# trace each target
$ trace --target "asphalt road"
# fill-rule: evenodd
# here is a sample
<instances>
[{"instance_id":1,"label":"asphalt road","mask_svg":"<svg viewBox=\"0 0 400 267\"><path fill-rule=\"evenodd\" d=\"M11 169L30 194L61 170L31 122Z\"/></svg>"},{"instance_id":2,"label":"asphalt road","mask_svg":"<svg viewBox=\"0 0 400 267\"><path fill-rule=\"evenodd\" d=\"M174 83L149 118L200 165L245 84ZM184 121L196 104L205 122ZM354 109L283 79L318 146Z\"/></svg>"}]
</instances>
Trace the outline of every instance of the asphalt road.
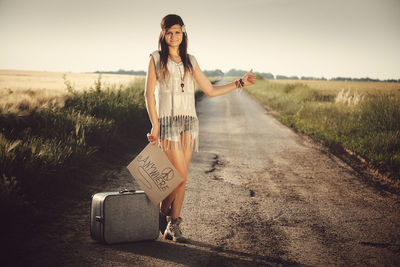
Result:
<instances>
[{"instance_id":1,"label":"asphalt road","mask_svg":"<svg viewBox=\"0 0 400 267\"><path fill-rule=\"evenodd\" d=\"M182 229L185 236L189 238L189 244L179 244L159 238L155 241L113 245L102 245L91 239L89 233L89 198L84 202L80 201L63 215L59 222L49 229L47 248L37 255L36 264L56 264L62 266L269 266L301 265L306 266L400 266L400 197L365 183L352 168L328 152L325 148L294 132L277 121L271 114L244 92L236 92L212 98L205 97L198 103L197 111L200 122L200 151L193 154L188 176L188 182L181 216L183 220ZM105 184L92 186L93 192L114 191L127 187L137 187L125 167L121 165L121 171L103 174L109 179Z\"/></svg>"}]
</instances>

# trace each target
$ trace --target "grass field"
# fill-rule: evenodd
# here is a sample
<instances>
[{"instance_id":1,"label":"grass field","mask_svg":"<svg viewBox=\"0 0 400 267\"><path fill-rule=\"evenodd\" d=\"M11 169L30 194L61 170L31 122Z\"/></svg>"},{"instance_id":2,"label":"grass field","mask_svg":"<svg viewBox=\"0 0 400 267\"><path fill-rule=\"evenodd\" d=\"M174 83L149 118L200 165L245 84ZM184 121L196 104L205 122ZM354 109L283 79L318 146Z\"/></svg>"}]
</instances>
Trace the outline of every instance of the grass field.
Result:
<instances>
[{"instance_id":1,"label":"grass field","mask_svg":"<svg viewBox=\"0 0 400 267\"><path fill-rule=\"evenodd\" d=\"M65 89L64 76L70 82L74 89L79 90L87 88L93 85L96 80L97 80L98 74L94 73L83 73L61 72L36 71L24 70L12 70L0 69L0 91L5 89L18 90L26 90L30 89L34 90L39 89L60 90L62 91ZM115 85L117 86L121 85L125 85L137 78L142 78L145 76L111 74L102 74L102 81L104 86Z\"/></svg>"},{"instance_id":2,"label":"grass field","mask_svg":"<svg viewBox=\"0 0 400 267\"><path fill-rule=\"evenodd\" d=\"M114 90L129 88L131 84L138 80L144 80L145 76L110 74L105 74L85 73L70 73L52 72L32 71L10 70L0 70L0 108L3 113L28 114L33 110L42 110L50 108L52 106L63 107L69 94L68 88L73 88L76 92L93 89L100 80L102 87ZM217 81L221 77L208 77L211 82ZM203 94L198 85L196 88L196 95Z\"/></svg>"},{"instance_id":3,"label":"grass field","mask_svg":"<svg viewBox=\"0 0 400 267\"><path fill-rule=\"evenodd\" d=\"M99 78L99 74L89 73L70 73L54 72L34 71L12 70L0 70L0 107L3 112L20 113L27 114L33 109L44 109L54 106L63 107L68 94L67 85L78 91L87 90L94 86L96 82ZM143 76L108 74L102 74L101 77L102 86L113 88L124 88L137 79L143 79Z\"/></svg>"},{"instance_id":4,"label":"grass field","mask_svg":"<svg viewBox=\"0 0 400 267\"><path fill-rule=\"evenodd\" d=\"M1 162L0 171L2 178L0 182L0 189L2 197L15 192L27 195L27 198L35 197L40 190L48 191L60 184L68 184L83 182L85 175L79 175L93 160L97 154L103 153L118 145L119 140L125 140L127 146L131 146L133 152L144 139L149 126L144 100L144 79L137 79L122 88L103 87L100 80L90 90L75 90L71 88L61 97L57 98L57 105L46 104L46 108L34 106L35 100L44 98L40 91L35 91L29 95L29 102L21 103L14 109L6 109L0 108L0 154Z\"/></svg>"},{"instance_id":5,"label":"grass field","mask_svg":"<svg viewBox=\"0 0 400 267\"><path fill-rule=\"evenodd\" d=\"M276 112L276 117L285 124L300 132L322 141L329 146L334 145L339 145L354 152L372 164L379 170L388 173L395 181L400 181L400 83L370 82L351 82L317 81L259 80L255 85L247 87L246 91L256 99Z\"/></svg>"},{"instance_id":6,"label":"grass field","mask_svg":"<svg viewBox=\"0 0 400 267\"><path fill-rule=\"evenodd\" d=\"M400 95L400 83L378 82L369 82L347 81L333 81L311 80L270 80L271 82L284 85L289 84L303 84L311 88L316 89L323 92L323 94L335 95L343 89L352 93L357 92L363 94L375 94L384 93L396 95Z\"/></svg>"},{"instance_id":7,"label":"grass field","mask_svg":"<svg viewBox=\"0 0 400 267\"><path fill-rule=\"evenodd\" d=\"M0 200L10 199L24 195L26 199L36 198L41 190L48 192L62 184L78 184L89 178L87 174L81 175L97 156L113 150L123 141L133 152L143 142L149 123L144 101L144 77L125 75L67 73L28 71L15 71L1 70L0 75L0 130L0 156L1 160L0 171Z\"/></svg>"}]
</instances>

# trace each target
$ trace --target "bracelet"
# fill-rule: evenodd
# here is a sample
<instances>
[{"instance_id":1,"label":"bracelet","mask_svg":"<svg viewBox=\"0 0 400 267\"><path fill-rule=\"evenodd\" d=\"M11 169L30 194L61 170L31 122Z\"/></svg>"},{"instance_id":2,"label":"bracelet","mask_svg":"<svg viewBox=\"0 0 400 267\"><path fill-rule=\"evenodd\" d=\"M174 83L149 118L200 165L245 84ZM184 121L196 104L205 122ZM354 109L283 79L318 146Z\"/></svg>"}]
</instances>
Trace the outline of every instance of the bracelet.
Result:
<instances>
[{"instance_id":1,"label":"bracelet","mask_svg":"<svg viewBox=\"0 0 400 267\"><path fill-rule=\"evenodd\" d=\"M236 88L242 88L243 86L241 82L240 83L241 78L240 80L235 80L235 84Z\"/></svg>"},{"instance_id":2,"label":"bracelet","mask_svg":"<svg viewBox=\"0 0 400 267\"><path fill-rule=\"evenodd\" d=\"M243 83L242 79L239 79L239 81L241 85L242 88L244 85L244 81Z\"/></svg>"}]
</instances>

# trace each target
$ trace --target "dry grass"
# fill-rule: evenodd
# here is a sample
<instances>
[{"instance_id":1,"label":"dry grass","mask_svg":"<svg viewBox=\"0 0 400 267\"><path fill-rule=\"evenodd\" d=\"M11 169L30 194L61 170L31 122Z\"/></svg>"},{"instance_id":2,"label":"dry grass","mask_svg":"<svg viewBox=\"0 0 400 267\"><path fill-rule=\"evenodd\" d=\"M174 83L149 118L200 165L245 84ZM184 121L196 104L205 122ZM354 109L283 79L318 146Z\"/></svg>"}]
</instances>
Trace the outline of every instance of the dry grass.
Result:
<instances>
[{"instance_id":1,"label":"dry grass","mask_svg":"<svg viewBox=\"0 0 400 267\"><path fill-rule=\"evenodd\" d=\"M61 107L63 106L68 93L66 89L65 78L75 90L85 90L92 86L98 78L100 74L90 73L83 73L35 71L13 70L0 70L0 108L3 112L20 113L26 113L34 109L44 109L53 106ZM125 86L139 78L143 78L144 76L109 74L101 74L102 86Z\"/></svg>"},{"instance_id":2,"label":"dry grass","mask_svg":"<svg viewBox=\"0 0 400 267\"><path fill-rule=\"evenodd\" d=\"M311 80L268 80L273 83L282 84L291 84L300 83L305 84L312 89L323 90L325 94L329 94L336 95L343 89L352 93L357 92L361 94L373 94L373 95L384 92L389 94L400 95L400 83L378 82L373 82L345 81L333 81Z\"/></svg>"},{"instance_id":3,"label":"dry grass","mask_svg":"<svg viewBox=\"0 0 400 267\"><path fill-rule=\"evenodd\" d=\"M5 89L18 90L25 90L30 89L34 90L39 89L65 90L65 86L63 76L65 74L67 79L76 90L79 90L87 88L93 85L99 74L91 73L83 73L61 72L35 71L13 70L4 70L0 70L0 91ZM139 77L145 77L143 76L113 74L102 74L102 81L104 86L114 84L118 86L121 84L125 85Z\"/></svg>"},{"instance_id":4,"label":"dry grass","mask_svg":"<svg viewBox=\"0 0 400 267\"><path fill-rule=\"evenodd\" d=\"M284 123L300 132L304 133L320 140L332 147L340 146L355 153L365 159L377 169L390 176L395 183L399 183L400 177L400 83L366 82L351 81L347 82L331 81L317 81L259 80L256 84L244 89L264 104L276 111L277 117Z\"/></svg>"},{"instance_id":5,"label":"dry grass","mask_svg":"<svg viewBox=\"0 0 400 267\"><path fill-rule=\"evenodd\" d=\"M357 89L355 92L351 93L350 94L350 90L347 90L343 89L336 95L334 103L340 103L345 104L349 106L355 106L359 104L360 102L364 100L365 96L365 95L358 93Z\"/></svg>"}]
</instances>

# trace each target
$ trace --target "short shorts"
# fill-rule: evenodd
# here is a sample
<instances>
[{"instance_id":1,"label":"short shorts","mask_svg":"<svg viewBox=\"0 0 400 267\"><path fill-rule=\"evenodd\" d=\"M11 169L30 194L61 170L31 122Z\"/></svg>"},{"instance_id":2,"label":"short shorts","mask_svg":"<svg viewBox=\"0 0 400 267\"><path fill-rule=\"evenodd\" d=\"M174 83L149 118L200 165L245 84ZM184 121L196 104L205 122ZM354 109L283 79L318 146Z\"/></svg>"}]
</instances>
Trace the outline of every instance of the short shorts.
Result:
<instances>
[{"instance_id":1,"label":"short shorts","mask_svg":"<svg viewBox=\"0 0 400 267\"><path fill-rule=\"evenodd\" d=\"M198 135L198 124L194 123L189 123L188 119L183 123L183 125L179 123L172 123L172 126L164 125L159 126L161 127L160 132L164 133L164 136L160 138L176 142L180 141L181 134L184 133L191 133L193 139L196 139ZM171 127L171 129L167 128Z\"/></svg>"}]
</instances>

